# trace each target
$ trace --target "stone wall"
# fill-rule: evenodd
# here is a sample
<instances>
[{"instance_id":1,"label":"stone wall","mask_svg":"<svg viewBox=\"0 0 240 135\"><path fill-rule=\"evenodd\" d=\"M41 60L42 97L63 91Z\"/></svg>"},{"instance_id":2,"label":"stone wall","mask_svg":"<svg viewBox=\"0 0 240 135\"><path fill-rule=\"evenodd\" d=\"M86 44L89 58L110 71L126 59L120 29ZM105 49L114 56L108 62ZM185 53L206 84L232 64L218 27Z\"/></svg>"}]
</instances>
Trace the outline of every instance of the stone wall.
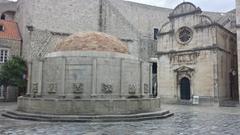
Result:
<instances>
[{"instance_id":1,"label":"stone wall","mask_svg":"<svg viewBox=\"0 0 240 135\"><path fill-rule=\"evenodd\" d=\"M160 28L165 22L168 18L169 13L173 10L171 9L147 5L131 2L119 0L109 0L112 4L124 17L129 23L133 25L133 27L139 31L143 37L150 39L153 39L153 36L154 28Z\"/></svg>"},{"instance_id":2,"label":"stone wall","mask_svg":"<svg viewBox=\"0 0 240 135\"><path fill-rule=\"evenodd\" d=\"M19 24L20 30L22 34L24 47L23 48L25 58L31 59L36 57L35 52L38 52L39 48L42 48L42 43L47 45L43 45L46 49L44 50L43 55L47 53L49 48L54 47L57 41L46 44L46 39L43 37L53 37L49 34L50 32L57 33L61 33L57 35L68 35L76 32L93 31L100 31L104 32L109 33L116 36L121 39L129 45L129 49L131 54L138 56L139 54L138 38L137 33L131 32L131 28L128 22L123 18L119 18L120 14L106 1L98 0L92 0L91 4L87 3L84 1L64 1L58 2L57 6L53 6L52 7L53 3L48 1L30 1L20 0L18 3L19 8L19 12L17 12L16 19ZM56 19L52 19L52 14L55 14ZM34 28L30 30L26 27L31 27ZM105 23L108 23L107 28ZM65 6L62 8L58 7ZM121 23L121 25L118 24Z\"/></svg>"},{"instance_id":3,"label":"stone wall","mask_svg":"<svg viewBox=\"0 0 240 135\"><path fill-rule=\"evenodd\" d=\"M20 29L23 39L23 54L25 58L31 59L37 57L36 52L38 52L40 48L44 49L41 51L43 57L48 51L49 53L49 48L54 47L57 41L50 33L57 33L63 37L70 34L77 32L90 31L99 31L107 33L116 36L124 42L128 44L129 49L129 53L135 56L148 60L150 56L148 55L153 55L152 51L147 51L154 47L153 39L141 38L141 34L121 12L114 5L113 1L103 0L92 0L91 4L83 5L87 3L84 1L64 1L59 2L56 6L52 6L54 3L47 1L30 1L20 0L18 3L18 11L15 18L19 24ZM49 37L53 37L49 43L46 43ZM57 18L51 18L53 13ZM58 8L62 6L65 8ZM146 49L146 52L142 51ZM66 7L64 6L69 5Z\"/></svg>"},{"instance_id":4,"label":"stone wall","mask_svg":"<svg viewBox=\"0 0 240 135\"><path fill-rule=\"evenodd\" d=\"M22 52L22 56L27 60L28 60L32 57L30 55L31 53L29 47L30 49L30 40L31 42L30 36L31 34L27 26L30 26L31 22L30 12L33 11L32 7L30 6L31 2L27 0L18 0L17 5L17 9L15 17L15 20L18 24L19 30L21 34L23 42Z\"/></svg>"},{"instance_id":5,"label":"stone wall","mask_svg":"<svg viewBox=\"0 0 240 135\"><path fill-rule=\"evenodd\" d=\"M46 0L40 1L34 0L30 1L26 0L19 0L17 4L18 4L18 9L15 18L18 23L19 27L23 40L23 55L26 59L30 60L36 57L39 50L42 56L51 50L47 49L54 47L57 41L54 39L56 38L68 35L72 33L86 31L98 31L99 27L98 21L99 19L99 0L92 0L86 3L84 0L80 1L57 1L59 2ZM59 34L51 34L51 32L57 33Z\"/></svg>"},{"instance_id":6,"label":"stone wall","mask_svg":"<svg viewBox=\"0 0 240 135\"><path fill-rule=\"evenodd\" d=\"M23 16L26 16L31 20L26 24L34 27L34 28L42 30L46 30L63 33L74 33L80 31L90 31L88 30L96 31L100 28L98 23L99 17L99 0L88 0L88 3L84 0L73 0L69 1L61 0L56 1L40 0L42 1L36 0L27 1L25 0L20 0L19 4L20 3L23 4L24 8L29 11Z\"/></svg>"},{"instance_id":7,"label":"stone wall","mask_svg":"<svg viewBox=\"0 0 240 135\"><path fill-rule=\"evenodd\" d=\"M240 59L240 0L236 0L236 12L237 22L236 20L237 26L236 24L237 28L237 44L238 48L237 46L238 56L238 71L240 71L240 65L239 67ZM240 74L238 74L238 79L239 83L237 84L240 84ZM240 86L239 88L239 94L240 92Z\"/></svg>"},{"instance_id":8,"label":"stone wall","mask_svg":"<svg viewBox=\"0 0 240 135\"><path fill-rule=\"evenodd\" d=\"M113 35L119 38L124 42L128 44L129 52L131 54L138 57L140 56L140 49L139 42L140 44L139 38L140 34L136 28L119 12L120 11L116 9L110 1L106 0L100 0L101 13L100 16L100 31Z\"/></svg>"},{"instance_id":9,"label":"stone wall","mask_svg":"<svg viewBox=\"0 0 240 135\"><path fill-rule=\"evenodd\" d=\"M32 38L39 38L37 37L33 37L29 31L46 31L71 34L76 32L93 31L97 31L104 32L117 37L128 44L130 52L133 55L148 61L150 57L155 57L155 52L157 51L152 48L156 48L156 43L153 38L154 28L160 28L168 19L168 15L173 10L164 8L146 5L130 2L118 0L91 0L87 2L84 0L80 0L66 1L62 0L57 2L44 0L40 1L36 0L29 1L25 0L19 0L17 4L17 10L15 18L19 25L23 40L23 54L25 58L32 59L32 52L28 49L34 46L42 46L39 44L33 45ZM218 20L221 16L219 13L205 12L203 13L208 14L215 18L212 20ZM54 46L54 43L48 45L49 47ZM48 36L48 32L46 32L44 36Z\"/></svg>"},{"instance_id":10,"label":"stone wall","mask_svg":"<svg viewBox=\"0 0 240 135\"><path fill-rule=\"evenodd\" d=\"M68 34L60 33L56 33L46 30L39 30L35 29L34 31L30 31L29 33L30 37L30 43L29 41L30 46L27 48L29 53L30 53L28 57L31 59L40 58L44 56L48 53L52 52L55 47L58 43L59 42L68 36L70 35Z\"/></svg>"},{"instance_id":11,"label":"stone wall","mask_svg":"<svg viewBox=\"0 0 240 135\"><path fill-rule=\"evenodd\" d=\"M7 48L9 49L10 57L13 56L20 56L21 54L21 41L15 40L1 39L0 40L0 47L3 48Z\"/></svg>"},{"instance_id":12,"label":"stone wall","mask_svg":"<svg viewBox=\"0 0 240 135\"><path fill-rule=\"evenodd\" d=\"M0 2L0 14L1 14L7 11L16 11L17 9L17 3L15 2Z\"/></svg>"},{"instance_id":13,"label":"stone wall","mask_svg":"<svg viewBox=\"0 0 240 135\"><path fill-rule=\"evenodd\" d=\"M63 115L70 115L68 114L75 115L121 115L128 114L145 113L149 113L159 111L161 106L160 98L156 98L150 99L151 98L139 99L127 99L129 100L121 99L108 100L100 99L102 100L96 99L89 100L73 99L68 99L36 98L31 98L22 97L18 98L18 106L17 110L23 112L33 113L40 114Z\"/></svg>"},{"instance_id":14,"label":"stone wall","mask_svg":"<svg viewBox=\"0 0 240 135\"><path fill-rule=\"evenodd\" d=\"M218 54L217 59L218 57L218 69L219 93L219 97L223 99L227 98L227 99L231 98L235 98L238 96L236 83L237 81L235 77L234 78L235 75L232 76L233 78L232 82L231 81L231 75L234 73L232 72L237 72L237 51L236 35L221 27L217 27L217 46L221 49L218 49L217 54ZM231 92L236 94L232 95L231 95ZM233 83L233 86L230 84Z\"/></svg>"},{"instance_id":15,"label":"stone wall","mask_svg":"<svg viewBox=\"0 0 240 135\"><path fill-rule=\"evenodd\" d=\"M79 97L85 99L93 97L102 98L102 97L111 98L127 98L132 96L141 97L149 97L151 88L151 82L149 78L151 77L150 64L148 63L139 61L139 59L130 55L117 53L88 51L79 52L54 52L47 55L48 56L41 60L34 60L29 67L33 70L31 70L28 93L34 94L46 97L54 97L58 98L62 96L68 98L72 98ZM111 87L110 93L105 93L103 90L103 85ZM73 83L78 88L80 84L82 88L78 93L74 88Z\"/></svg>"}]
</instances>

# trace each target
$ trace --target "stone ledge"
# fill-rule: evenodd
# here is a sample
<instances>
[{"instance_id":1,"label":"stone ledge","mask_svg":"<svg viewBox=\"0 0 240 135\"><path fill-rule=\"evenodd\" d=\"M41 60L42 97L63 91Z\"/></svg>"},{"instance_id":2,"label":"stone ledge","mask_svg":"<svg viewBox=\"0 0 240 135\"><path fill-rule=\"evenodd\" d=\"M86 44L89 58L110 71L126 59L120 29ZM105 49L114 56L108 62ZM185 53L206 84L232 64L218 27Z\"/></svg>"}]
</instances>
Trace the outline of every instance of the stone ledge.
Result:
<instances>
[{"instance_id":1,"label":"stone ledge","mask_svg":"<svg viewBox=\"0 0 240 135\"><path fill-rule=\"evenodd\" d=\"M114 58L118 59L135 60L140 60L140 59L134 56L128 54L124 54L115 52L106 52L90 51L59 51L57 52L52 52L48 54L47 54L45 58L63 57L82 57L99 58Z\"/></svg>"},{"instance_id":2,"label":"stone ledge","mask_svg":"<svg viewBox=\"0 0 240 135\"><path fill-rule=\"evenodd\" d=\"M33 98L25 98L22 97L18 98L18 106L17 110L22 112L31 113L41 114L56 115L80 115L78 114L85 115L113 115L134 114L140 113L155 112L160 111L161 105L160 98L128 99L108 99L94 100L96 99L90 100L73 99L57 100L59 99L41 98L41 100L40 100ZM65 106L64 108L61 106Z\"/></svg>"},{"instance_id":3,"label":"stone ledge","mask_svg":"<svg viewBox=\"0 0 240 135\"><path fill-rule=\"evenodd\" d=\"M38 114L26 113L15 111L8 111L4 113L3 112L2 116L14 119L25 120L37 121L54 122L119 122L126 121L124 122L139 121L156 119L160 119L167 118L174 115L175 114L168 112L170 111L164 111L145 113L134 114L124 115L48 115Z\"/></svg>"}]
</instances>

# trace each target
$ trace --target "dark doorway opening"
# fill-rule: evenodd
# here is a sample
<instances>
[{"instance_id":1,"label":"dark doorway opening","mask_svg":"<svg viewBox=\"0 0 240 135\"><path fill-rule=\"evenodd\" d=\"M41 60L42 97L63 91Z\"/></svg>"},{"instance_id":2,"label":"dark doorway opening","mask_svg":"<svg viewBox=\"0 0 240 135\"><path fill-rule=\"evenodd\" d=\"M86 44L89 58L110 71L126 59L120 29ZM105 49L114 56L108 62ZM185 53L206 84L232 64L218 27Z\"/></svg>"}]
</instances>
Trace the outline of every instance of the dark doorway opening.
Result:
<instances>
[{"instance_id":1,"label":"dark doorway opening","mask_svg":"<svg viewBox=\"0 0 240 135\"><path fill-rule=\"evenodd\" d=\"M182 78L180 82L180 94L181 98L180 96L181 100L190 100L191 96L190 84L190 80L187 78Z\"/></svg>"}]
</instances>

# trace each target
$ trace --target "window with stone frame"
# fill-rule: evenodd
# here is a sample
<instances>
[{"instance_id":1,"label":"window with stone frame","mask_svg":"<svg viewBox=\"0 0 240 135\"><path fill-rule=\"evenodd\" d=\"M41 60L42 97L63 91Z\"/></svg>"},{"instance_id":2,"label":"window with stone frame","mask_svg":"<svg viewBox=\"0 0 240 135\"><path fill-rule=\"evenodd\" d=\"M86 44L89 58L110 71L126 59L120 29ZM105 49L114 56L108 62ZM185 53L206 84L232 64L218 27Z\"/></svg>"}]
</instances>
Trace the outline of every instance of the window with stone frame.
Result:
<instances>
[{"instance_id":1,"label":"window with stone frame","mask_svg":"<svg viewBox=\"0 0 240 135\"><path fill-rule=\"evenodd\" d=\"M9 50L7 49L1 49L0 47L0 63L4 63L7 62L9 55Z\"/></svg>"}]
</instances>

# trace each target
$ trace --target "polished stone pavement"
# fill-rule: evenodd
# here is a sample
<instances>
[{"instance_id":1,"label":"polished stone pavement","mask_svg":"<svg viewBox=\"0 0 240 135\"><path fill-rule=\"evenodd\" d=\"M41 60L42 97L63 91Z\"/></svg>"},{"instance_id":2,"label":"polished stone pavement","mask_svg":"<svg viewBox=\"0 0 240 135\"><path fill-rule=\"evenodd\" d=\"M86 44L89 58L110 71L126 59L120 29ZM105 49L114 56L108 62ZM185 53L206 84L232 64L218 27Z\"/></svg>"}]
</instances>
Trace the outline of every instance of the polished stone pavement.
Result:
<instances>
[{"instance_id":1,"label":"polished stone pavement","mask_svg":"<svg viewBox=\"0 0 240 135\"><path fill-rule=\"evenodd\" d=\"M0 119L0 135L66 135L240 135L240 108L236 107L229 107L205 106L169 105L163 105L163 108L175 113L174 116L166 119L154 120L150 120L138 122L125 122L103 123L56 123L42 122L26 121L9 119L1 116ZM5 110L11 110L16 107L16 103L0 103L0 114Z\"/></svg>"}]
</instances>

